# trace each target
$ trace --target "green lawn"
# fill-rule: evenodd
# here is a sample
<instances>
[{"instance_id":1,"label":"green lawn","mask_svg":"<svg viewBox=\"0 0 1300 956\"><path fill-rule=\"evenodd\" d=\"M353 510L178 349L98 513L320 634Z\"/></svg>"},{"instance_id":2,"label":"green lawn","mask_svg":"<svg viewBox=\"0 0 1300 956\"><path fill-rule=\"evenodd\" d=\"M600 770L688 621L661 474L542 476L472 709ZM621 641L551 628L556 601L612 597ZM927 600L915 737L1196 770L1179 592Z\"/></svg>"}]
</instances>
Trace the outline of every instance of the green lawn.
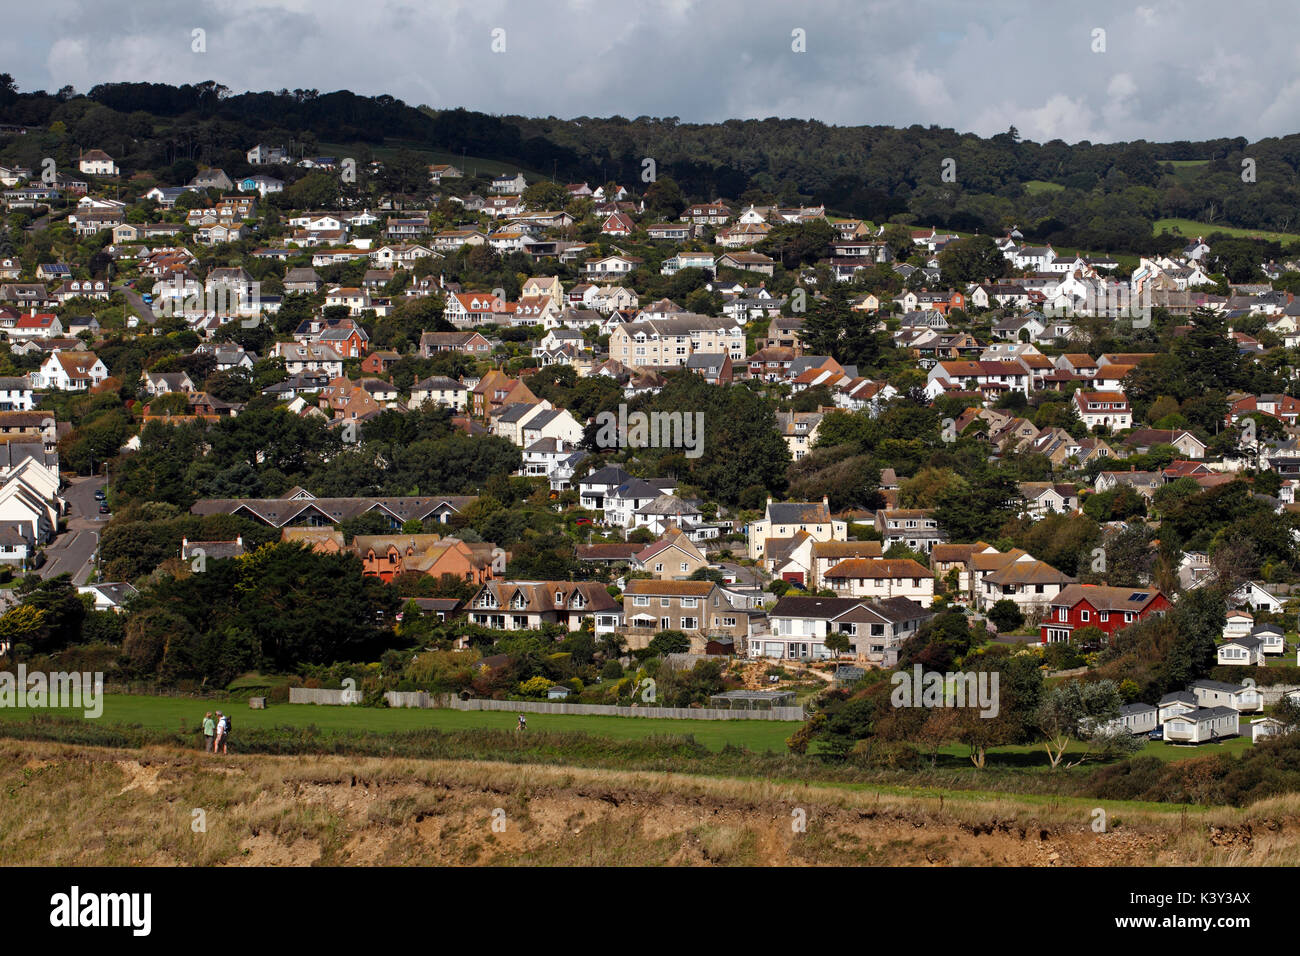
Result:
<instances>
[{"instance_id":1,"label":"green lawn","mask_svg":"<svg viewBox=\"0 0 1300 956\"><path fill-rule=\"evenodd\" d=\"M200 725L206 711L226 710L234 720L236 741L240 729L311 726L324 731L341 730L391 732L431 729L446 731L514 729L517 717L513 711L464 711L448 709L399 709L280 704L265 710L251 710L245 700L214 701L155 696L105 695L102 722L170 731L190 731ZM570 715L527 714L528 729L561 733L581 733L616 739L641 739L656 735L691 735L710 750L719 751L728 743L757 752L785 752L787 738L800 726L799 722L750 720L712 721ZM1242 720L1243 735L1228 742L1195 746L1175 746L1159 741L1150 741L1140 753L1169 762L1222 753L1238 755L1251 747L1248 718ZM1041 743L993 748L988 753L988 766L1024 770L1047 767L1047 756ZM967 765L968 749L955 745L939 749L943 765ZM0 709L0 720L27 720L34 712L24 709ZM81 711L49 708L39 713L63 716L82 716ZM1083 751L1085 745L1075 742L1067 751L1073 755ZM1077 769L1086 773L1098 765L1090 760Z\"/></svg>"},{"instance_id":2,"label":"green lawn","mask_svg":"<svg viewBox=\"0 0 1300 956\"><path fill-rule=\"evenodd\" d=\"M1023 183L1025 191L1031 195L1037 195L1042 193L1062 191L1066 188L1060 184L1047 181L1035 180L1030 180Z\"/></svg>"},{"instance_id":3,"label":"green lawn","mask_svg":"<svg viewBox=\"0 0 1300 956\"><path fill-rule=\"evenodd\" d=\"M315 726L322 730L351 730L393 732L427 729L450 731L481 729L512 729L518 716L512 711L464 711L445 709L370 708L292 704L271 705L267 710L250 710L246 701L219 701L147 696L105 695L102 721L111 724L136 725L170 731L191 730L201 724L205 711L228 711L234 723L232 739L237 741L240 729ZM528 729L556 732L580 732L611 738L638 739L656 735L693 735L697 741L713 750L720 750L728 743L755 751L785 751L785 741L801 724L787 721L738 720L730 721L660 719L572 715L527 714ZM18 709L0 709L0 720L28 720L33 711ZM39 713L63 716L83 716L81 711L48 708Z\"/></svg>"},{"instance_id":4,"label":"green lawn","mask_svg":"<svg viewBox=\"0 0 1300 956\"><path fill-rule=\"evenodd\" d=\"M1248 229L1221 225L1202 223L1187 219L1168 218L1156 220L1153 224L1154 234L1176 231L1190 240L1198 236L1208 236L1216 231L1234 237L1257 238L1285 243L1300 241L1300 234L1275 232L1256 229Z\"/></svg>"}]
</instances>

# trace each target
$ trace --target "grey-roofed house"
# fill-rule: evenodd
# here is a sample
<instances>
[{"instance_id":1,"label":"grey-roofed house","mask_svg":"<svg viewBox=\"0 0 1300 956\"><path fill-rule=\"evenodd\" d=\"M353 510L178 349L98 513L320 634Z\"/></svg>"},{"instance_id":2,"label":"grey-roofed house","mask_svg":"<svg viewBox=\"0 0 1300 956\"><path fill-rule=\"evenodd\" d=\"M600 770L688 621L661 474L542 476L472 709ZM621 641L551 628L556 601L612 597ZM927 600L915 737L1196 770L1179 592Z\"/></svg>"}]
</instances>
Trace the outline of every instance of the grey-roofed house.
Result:
<instances>
[{"instance_id":1,"label":"grey-roofed house","mask_svg":"<svg viewBox=\"0 0 1300 956\"><path fill-rule=\"evenodd\" d=\"M88 594L93 596L95 609L99 611L113 611L117 613L123 613L129 600L138 594L137 588L126 582L103 582L81 586L77 588L79 594Z\"/></svg>"},{"instance_id":2,"label":"grey-roofed house","mask_svg":"<svg viewBox=\"0 0 1300 956\"><path fill-rule=\"evenodd\" d=\"M334 526L343 520L374 512L384 515L392 528L397 529L410 520L447 522L451 514L459 513L478 496L390 496L318 498L300 489L292 489L284 497L272 499L200 499L191 508L191 513L200 515L213 514L237 514L277 529L288 525L319 527Z\"/></svg>"},{"instance_id":3,"label":"grey-roofed house","mask_svg":"<svg viewBox=\"0 0 1300 956\"><path fill-rule=\"evenodd\" d=\"M1195 698L1199 707L1230 707L1239 712L1261 712L1264 706L1262 693L1254 686L1243 685L1205 679L1201 679L1191 683L1188 688Z\"/></svg>"},{"instance_id":4,"label":"grey-roofed house","mask_svg":"<svg viewBox=\"0 0 1300 956\"><path fill-rule=\"evenodd\" d=\"M1239 734L1239 712L1231 707L1217 706L1208 708L1199 708L1170 716L1163 724L1163 738L1166 742L1197 743L1210 742Z\"/></svg>"}]
</instances>

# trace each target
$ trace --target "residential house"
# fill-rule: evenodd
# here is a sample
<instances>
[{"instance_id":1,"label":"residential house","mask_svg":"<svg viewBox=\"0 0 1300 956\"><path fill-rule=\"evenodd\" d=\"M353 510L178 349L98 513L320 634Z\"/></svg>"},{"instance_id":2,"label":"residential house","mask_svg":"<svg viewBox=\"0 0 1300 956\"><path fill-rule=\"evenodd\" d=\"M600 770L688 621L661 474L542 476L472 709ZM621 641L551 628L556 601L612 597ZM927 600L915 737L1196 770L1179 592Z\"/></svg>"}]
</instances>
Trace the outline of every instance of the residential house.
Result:
<instances>
[{"instance_id":1,"label":"residential house","mask_svg":"<svg viewBox=\"0 0 1300 956\"><path fill-rule=\"evenodd\" d=\"M1159 590L1148 588L1126 588L1097 585L1071 584L1063 589L1051 602L1048 616L1043 620L1040 630L1040 642L1044 644L1070 640L1071 633L1077 628L1089 626L1098 628L1109 638L1115 631L1153 614L1162 615L1170 608L1170 602Z\"/></svg>"}]
</instances>

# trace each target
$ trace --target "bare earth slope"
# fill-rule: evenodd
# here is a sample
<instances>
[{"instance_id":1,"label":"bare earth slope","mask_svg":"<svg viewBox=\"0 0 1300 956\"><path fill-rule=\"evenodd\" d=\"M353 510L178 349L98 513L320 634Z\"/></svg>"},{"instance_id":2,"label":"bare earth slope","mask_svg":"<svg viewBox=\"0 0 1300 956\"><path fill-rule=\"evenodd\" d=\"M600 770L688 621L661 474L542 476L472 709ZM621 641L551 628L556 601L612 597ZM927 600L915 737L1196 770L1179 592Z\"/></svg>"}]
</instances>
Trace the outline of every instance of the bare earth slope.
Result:
<instances>
[{"instance_id":1,"label":"bare earth slope","mask_svg":"<svg viewBox=\"0 0 1300 956\"><path fill-rule=\"evenodd\" d=\"M1094 809L1082 801L1039 802L894 796L835 787L480 762L356 759L345 757L218 757L166 750L128 751L6 740L0 742L0 789L7 811L0 816L0 865L366 865L370 864L461 865L974 865L1295 864L1300 858L1300 799L1271 800L1244 811L1182 812L1109 807L1106 832L1094 832Z\"/></svg>"}]
</instances>

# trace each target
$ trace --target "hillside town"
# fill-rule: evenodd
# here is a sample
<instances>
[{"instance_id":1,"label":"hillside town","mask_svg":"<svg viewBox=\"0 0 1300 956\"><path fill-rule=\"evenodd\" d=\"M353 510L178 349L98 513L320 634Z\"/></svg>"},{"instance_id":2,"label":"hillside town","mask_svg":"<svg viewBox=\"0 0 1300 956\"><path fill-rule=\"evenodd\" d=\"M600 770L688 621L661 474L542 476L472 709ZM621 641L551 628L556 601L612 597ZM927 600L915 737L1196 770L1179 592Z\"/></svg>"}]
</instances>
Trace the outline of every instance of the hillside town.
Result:
<instances>
[{"instance_id":1,"label":"hillside town","mask_svg":"<svg viewBox=\"0 0 1300 956\"><path fill-rule=\"evenodd\" d=\"M102 633L124 641L135 675L168 681L232 677L251 666L332 665L338 646L307 662L199 632L178 608L179 583L229 563L332 561L355 577L366 646L496 650L511 678L474 682L476 692L612 701L594 677L603 661L614 679L652 656L727 665L718 694L748 665L786 666L837 686L912 662L956 613L969 640L1032 656L1052 672L1081 667L1124 675L1124 726L1189 741L1253 732L1235 716L1260 711L1259 700L1208 678L1290 661L1300 554L1299 255L1241 263L1243 244L1227 236L1154 242L1147 255L1117 255L1031 243L1013 222L1002 235L966 234L794 202L752 188L740 196L687 196L668 176L627 183L562 182L480 161L423 163L395 189L384 159L307 154L270 141L241 143L225 169L179 162L180 179L122 166L106 143L80 143L70 167L0 166L8 228L0 236L0 560L10 571L0 651L29 653L51 635L23 624L32 598L67 586L92 599ZM1194 602L1199 589L1225 596L1223 621L1187 663L1188 689L1169 693L1159 659L1135 670L1123 632ZM585 634L587 665L520 673L502 643L519 631L564 648ZM174 651L177 626L194 646Z\"/></svg>"}]
</instances>

